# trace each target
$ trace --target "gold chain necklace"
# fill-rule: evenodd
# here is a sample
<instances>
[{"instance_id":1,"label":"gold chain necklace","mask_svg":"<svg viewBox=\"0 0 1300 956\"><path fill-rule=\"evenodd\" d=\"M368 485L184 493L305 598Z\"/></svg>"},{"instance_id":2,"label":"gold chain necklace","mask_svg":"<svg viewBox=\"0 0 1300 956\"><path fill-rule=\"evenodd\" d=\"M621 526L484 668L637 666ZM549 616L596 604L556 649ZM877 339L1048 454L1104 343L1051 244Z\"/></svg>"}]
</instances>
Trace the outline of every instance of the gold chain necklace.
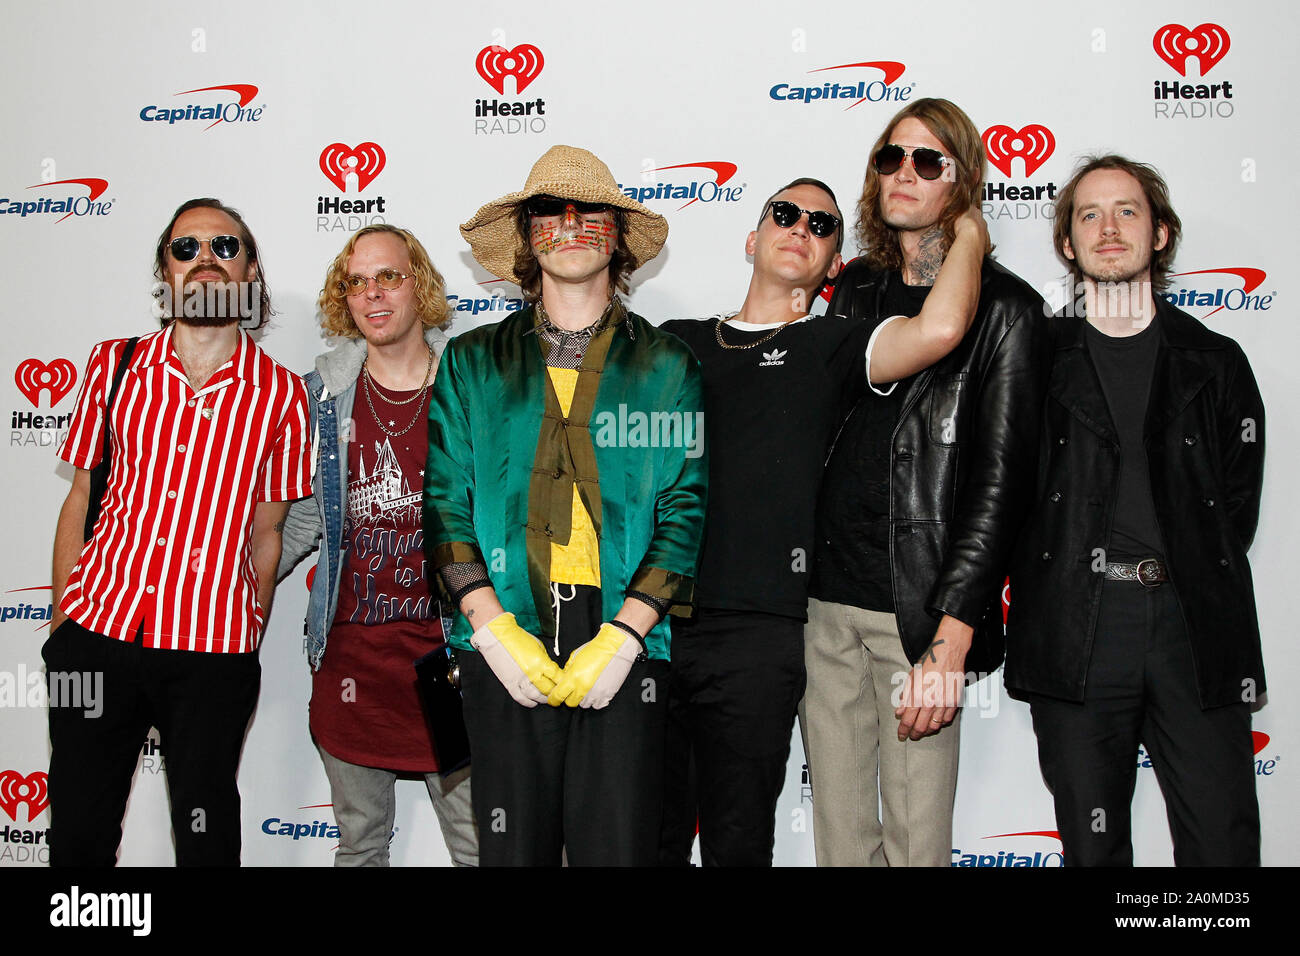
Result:
<instances>
[{"instance_id":1,"label":"gold chain necklace","mask_svg":"<svg viewBox=\"0 0 1300 956\"><path fill-rule=\"evenodd\" d=\"M427 391L433 366L434 352L429 347L429 362L423 382L416 394L409 399L398 401L389 398L371 378L366 362L363 360L363 388L368 406L376 423L383 433L393 438L402 436L411 430L425 412L424 403L420 402L411 421L401 431L390 431L378 415L373 403L371 392L372 385L382 398L390 404L396 406L411 404L423 398Z\"/></svg>"},{"instance_id":2,"label":"gold chain necklace","mask_svg":"<svg viewBox=\"0 0 1300 956\"><path fill-rule=\"evenodd\" d=\"M723 340L721 330L725 323L740 313L736 312L726 316L718 316L715 326L715 336L718 343L722 348L730 350L742 350L756 347L771 340L790 323L784 323L764 337L755 341L745 344L729 344Z\"/></svg>"}]
</instances>

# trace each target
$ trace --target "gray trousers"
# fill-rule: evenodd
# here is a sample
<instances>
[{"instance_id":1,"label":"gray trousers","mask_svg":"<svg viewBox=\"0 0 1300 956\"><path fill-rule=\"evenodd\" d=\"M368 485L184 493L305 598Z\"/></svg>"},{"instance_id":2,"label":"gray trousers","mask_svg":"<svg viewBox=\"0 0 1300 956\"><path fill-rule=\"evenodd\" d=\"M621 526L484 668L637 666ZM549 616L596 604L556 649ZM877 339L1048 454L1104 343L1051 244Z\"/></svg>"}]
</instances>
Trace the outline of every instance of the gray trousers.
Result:
<instances>
[{"instance_id":1,"label":"gray trousers","mask_svg":"<svg viewBox=\"0 0 1300 956\"><path fill-rule=\"evenodd\" d=\"M917 740L898 741L894 700L911 665L903 650L894 615L812 599L804 636L808 688L798 711L812 788L817 866L950 866L952 858L952 817L958 768L960 715L937 734Z\"/></svg>"},{"instance_id":2,"label":"gray trousers","mask_svg":"<svg viewBox=\"0 0 1300 956\"><path fill-rule=\"evenodd\" d=\"M333 862L336 867L389 866L389 844L395 816L395 772L352 764L336 758L317 745L330 784L335 817L340 833L340 843ZM471 803L470 767L465 767L444 777L435 772L423 775L451 859L456 866L478 866L478 839Z\"/></svg>"}]
</instances>

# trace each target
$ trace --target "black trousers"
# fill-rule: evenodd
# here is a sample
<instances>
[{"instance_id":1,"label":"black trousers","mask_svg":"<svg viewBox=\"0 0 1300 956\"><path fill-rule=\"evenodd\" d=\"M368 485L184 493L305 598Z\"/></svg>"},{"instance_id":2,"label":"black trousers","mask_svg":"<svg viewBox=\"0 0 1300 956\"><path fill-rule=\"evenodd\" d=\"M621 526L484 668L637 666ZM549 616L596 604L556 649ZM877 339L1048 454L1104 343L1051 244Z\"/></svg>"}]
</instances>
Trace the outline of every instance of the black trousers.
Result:
<instances>
[{"instance_id":1,"label":"black trousers","mask_svg":"<svg viewBox=\"0 0 1300 956\"><path fill-rule=\"evenodd\" d=\"M564 858L573 866L652 866L656 859L661 812L664 739L669 677L667 661L637 661L611 703L601 710L540 705L528 709L513 700L477 652L459 652L464 716L472 754L472 803L479 830L479 866L559 866ZM600 590L576 585L574 598L561 604L558 655L549 639L540 638L552 657L562 666L572 651L595 636L602 622Z\"/></svg>"},{"instance_id":2,"label":"black trousers","mask_svg":"<svg viewBox=\"0 0 1300 956\"><path fill-rule=\"evenodd\" d=\"M98 635L69 620L52 633L42 649L50 695L49 724L52 749L48 777L51 816L50 861L53 866L114 866L124 815L138 758L151 726L158 728L165 765L178 866L239 865L241 848L240 803L236 774L244 737L260 689L260 665L256 654L229 654L155 649Z\"/></svg>"},{"instance_id":3,"label":"black trousers","mask_svg":"<svg viewBox=\"0 0 1300 956\"><path fill-rule=\"evenodd\" d=\"M1246 866L1259 864L1260 832L1248 703L1201 709L1191 651L1175 593L1168 583L1150 589L1136 582L1107 582L1104 590L1087 677L1085 701L1081 704L1034 695L1029 698L1043 775L1053 795L1066 866L1132 866L1131 803L1136 781L1138 742L1145 745L1165 800L1176 866Z\"/></svg>"},{"instance_id":4,"label":"black trousers","mask_svg":"<svg viewBox=\"0 0 1300 956\"><path fill-rule=\"evenodd\" d=\"M773 853L776 804L783 786L795 718L806 684L802 620L775 615L700 609L693 621L673 620L672 671L663 828L660 851L660 865L688 865L698 822L702 860L705 866L771 866Z\"/></svg>"}]
</instances>

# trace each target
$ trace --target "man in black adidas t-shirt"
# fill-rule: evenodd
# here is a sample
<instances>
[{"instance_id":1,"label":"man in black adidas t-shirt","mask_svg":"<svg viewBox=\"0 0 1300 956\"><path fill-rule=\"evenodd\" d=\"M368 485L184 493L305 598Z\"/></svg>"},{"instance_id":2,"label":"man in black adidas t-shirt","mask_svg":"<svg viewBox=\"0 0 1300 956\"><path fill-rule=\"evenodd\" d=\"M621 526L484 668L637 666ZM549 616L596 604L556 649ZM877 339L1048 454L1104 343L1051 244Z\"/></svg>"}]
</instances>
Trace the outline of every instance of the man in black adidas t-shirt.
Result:
<instances>
[{"instance_id":1,"label":"man in black adidas t-shirt","mask_svg":"<svg viewBox=\"0 0 1300 956\"><path fill-rule=\"evenodd\" d=\"M668 322L662 327L687 341L703 368L710 488L704 548L696 584L696 615L689 621L674 620L667 784L661 863L688 864L697 820L705 865L768 865L772 860L775 806L783 784L794 718L805 684L803 636L817 491L826 454L846 411L865 387L865 353L876 332L875 323L808 315L810 301L840 271L843 219L830 188L817 180L799 179L776 193L764 206L758 225L745 242L755 267L742 309L733 316ZM940 357L966 331L978 293L979 260L986 242L973 216L965 223L969 231L939 277L924 310L881 329L871 370L874 381L911 375Z\"/></svg>"}]
</instances>

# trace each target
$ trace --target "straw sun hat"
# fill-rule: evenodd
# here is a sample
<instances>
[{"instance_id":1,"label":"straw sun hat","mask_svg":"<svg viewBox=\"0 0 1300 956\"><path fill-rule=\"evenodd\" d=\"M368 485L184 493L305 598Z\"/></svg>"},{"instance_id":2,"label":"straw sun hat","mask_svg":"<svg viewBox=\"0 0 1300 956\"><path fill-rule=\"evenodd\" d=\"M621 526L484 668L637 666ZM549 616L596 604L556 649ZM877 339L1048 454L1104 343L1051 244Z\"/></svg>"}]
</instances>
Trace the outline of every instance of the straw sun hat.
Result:
<instances>
[{"instance_id":1,"label":"straw sun hat","mask_svg":"<svg viewBox=\"0 0 1300 956\"><path fill-rule=\"evenodd\" d=\"M514 215L519 204L535 196L547 195L584 202L605 203L625 211L624 241L639 267L655 257L660 251L667 237L668 225L666 219L623 193L606 165L588 150L558 144L549 150L533 165L523 190L511 193L481 207L469 221L460 226L461 235L469 242L474 258L494 276L519 283L514 268L521 242Z\"/></svg>"}]
</instances>

